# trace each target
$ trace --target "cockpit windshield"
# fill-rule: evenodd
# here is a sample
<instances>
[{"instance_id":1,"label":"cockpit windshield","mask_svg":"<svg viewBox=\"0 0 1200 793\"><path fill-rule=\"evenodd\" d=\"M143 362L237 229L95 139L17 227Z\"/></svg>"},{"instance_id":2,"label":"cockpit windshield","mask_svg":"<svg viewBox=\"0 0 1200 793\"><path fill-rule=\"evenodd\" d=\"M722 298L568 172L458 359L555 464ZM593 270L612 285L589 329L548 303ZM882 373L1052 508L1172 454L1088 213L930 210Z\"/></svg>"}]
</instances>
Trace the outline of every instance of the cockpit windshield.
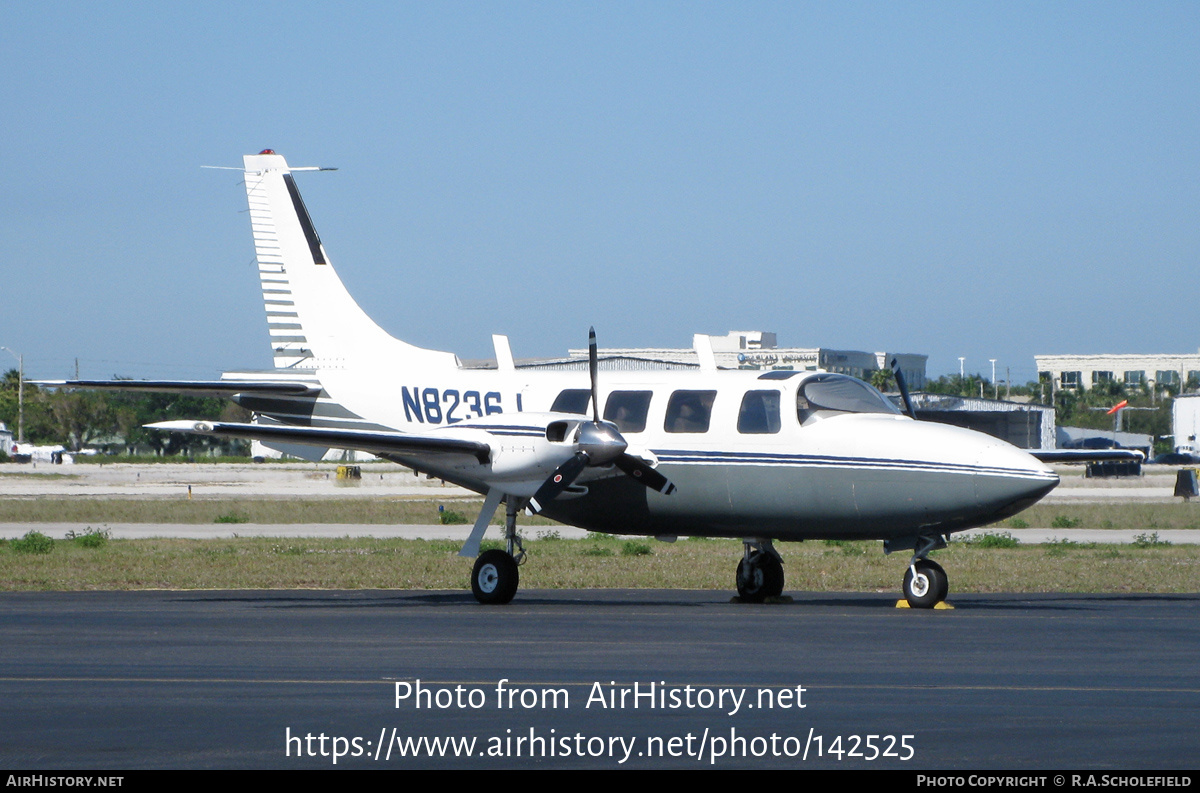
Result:
<instances>
[{"instance_id":1,"label":"cockpit windshield","mask_svg":"<svg viewBox=\"0 0 1200 793\"><path fill-rule=\"evenodd\" d=\"M809 378L800 386L797 396L797 414L801 424L814 413L826 411L841 413L872 413L901 414L900 410L876 389L864 381L845 375L833 373L822 373Z\"/></svg>"}]
</instances>

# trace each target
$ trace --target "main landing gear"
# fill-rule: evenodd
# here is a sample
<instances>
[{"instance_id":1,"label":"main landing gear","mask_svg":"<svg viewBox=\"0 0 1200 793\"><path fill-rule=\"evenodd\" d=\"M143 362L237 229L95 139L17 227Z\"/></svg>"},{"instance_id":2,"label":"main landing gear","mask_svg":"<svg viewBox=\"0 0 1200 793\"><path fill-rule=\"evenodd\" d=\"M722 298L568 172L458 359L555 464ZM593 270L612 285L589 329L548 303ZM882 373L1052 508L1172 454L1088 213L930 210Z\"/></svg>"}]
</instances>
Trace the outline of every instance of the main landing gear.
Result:
<instances>
[{"instance_id":1,"label":"main landing gear","mask_svg":"<svg viewBox=\"0 0 1200 793\"><path fill-rule=\"evenodd\" d=\"M936 562L925 557L929 552L946 546L945 538L939 536L935 538L925 537L917 538L912 559L903 579L903 592L908 605L912 608L929 609L944 601L948 594L948 578L943 568Z\"/></svg>"},{"instance_id":2,"label":"main landing gear","mask_svg":"<svg viewBox=\"0 0 1200 793\"><path fill-rule=\"evenodd\" d=\"M506 497L506 550L493 549L480 553L474 565L471 578L472 593L479 602L485 604L507 604L513 599L519 586L519 565L525 561L526 555L516 531L517 499Z\"/></svg>"},{"instance_id":3,"label":"main landing gear","mask_svg":"<svg viewBox=\"0 0 1200 793\"><path fill-rule=\"evenodd\" d=\"M774 548L770 540L744 540L744 555L737 568L736 583L739 597L743 602L760 603L769 598L780 597L784 586L784 574L781 557Z\"/></svg>"}]
</instances>

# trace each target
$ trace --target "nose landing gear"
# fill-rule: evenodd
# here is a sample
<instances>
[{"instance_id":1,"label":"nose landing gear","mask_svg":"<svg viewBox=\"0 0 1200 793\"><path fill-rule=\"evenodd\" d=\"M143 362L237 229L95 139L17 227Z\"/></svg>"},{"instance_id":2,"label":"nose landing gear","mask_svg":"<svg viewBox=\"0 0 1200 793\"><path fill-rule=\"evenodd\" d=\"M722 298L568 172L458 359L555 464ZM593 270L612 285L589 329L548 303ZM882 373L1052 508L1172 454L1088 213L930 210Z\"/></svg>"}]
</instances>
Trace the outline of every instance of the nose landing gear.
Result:
<instances>
[{"instance_id":1,"label":"nose landing gear","mask_svg":"<svg viewBox=\"0 0 1200 793\"><path fill-rule=\"evenodd\" d=\"M902 538L885 541L884 550L888 553L909 548L913 549L913 554L903 581L903 593L909 608L932 609L944 601L948 594L948 578L943 568L936 562L927 558L928 553L947 546L945 537L938 535L933 537L925 536Z\"/></svg>"},{"instance_id":2,"label":"nose landing gear","mask_svg":"<svg viewBox=\"0 0 1200 793\"><path fill-rule=\"evenodd\" d=\"M944 601L948 593L948 578L943 568L937 563L928 559L915 560L906 571L903 583L903 591L910 608L931 608Z\"/></svg>"}]
</instances>

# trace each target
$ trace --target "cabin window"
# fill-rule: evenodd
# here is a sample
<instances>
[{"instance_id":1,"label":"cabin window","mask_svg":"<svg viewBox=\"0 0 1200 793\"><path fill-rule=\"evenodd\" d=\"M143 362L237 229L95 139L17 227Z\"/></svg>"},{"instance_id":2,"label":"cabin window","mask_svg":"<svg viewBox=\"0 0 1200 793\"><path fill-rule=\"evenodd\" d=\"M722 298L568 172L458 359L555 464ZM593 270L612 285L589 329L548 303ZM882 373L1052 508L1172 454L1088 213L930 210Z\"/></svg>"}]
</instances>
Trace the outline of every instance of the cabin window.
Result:
<instances>
[{"instance_id":1,"label":"cabin window","mask_svg":"<svg viewBox=\"0 0 1200 793\"><path fill-rule=\"evenodd\" d=\"M665 430L672 433L703 433L708 431L713 403L716 395L716 391L703 391L681 390L671 394L666 413Z\"/></svg>"},{"instance_id":2,"label":"cabin window","mask_svg":"<svg viewBox=\"0 0 1200 793\"><path fill-rule=\"evenodd\" d=\"M756 391L748 391L743 398L738 419L738 432L745 434L772 434L780 432L780 393L776 391Z\"/></svg>"},{"instance_id":3,"label":"cabin window","mask_svg":"<svg viewBox=\"0 0 1200 793\"><path fill-rule=\"evenodd\" d=\"M635 433L644 431L649 406L652 395L652 391L614 391L609 395L603 415L603 419L615 423L621 432Z\"/></svg>"},{"instance_id":4,"label":"cabin window","mask_svg":"<svg viewBox=\"0 0 1200 793\"><path fill-rule=\"evenodd\" d=\"M589 389L565 389L557 396L551 407L551 412L569 413L587 415L591 395Z\"/></svg>"},{"instance_id":5,"label":"cabin window","mask_svg":"<svg viewBox=\"0 0 1200 793\"><path fill-rule=\"evenodd\" d=\"M810 377L800 386L797 396L797 415L801 423L814 414L822 412L841 413L872 413L901 414L900 410L877 390L864 381L844 375L826 373Z\"/></svg>"}]
</instances>

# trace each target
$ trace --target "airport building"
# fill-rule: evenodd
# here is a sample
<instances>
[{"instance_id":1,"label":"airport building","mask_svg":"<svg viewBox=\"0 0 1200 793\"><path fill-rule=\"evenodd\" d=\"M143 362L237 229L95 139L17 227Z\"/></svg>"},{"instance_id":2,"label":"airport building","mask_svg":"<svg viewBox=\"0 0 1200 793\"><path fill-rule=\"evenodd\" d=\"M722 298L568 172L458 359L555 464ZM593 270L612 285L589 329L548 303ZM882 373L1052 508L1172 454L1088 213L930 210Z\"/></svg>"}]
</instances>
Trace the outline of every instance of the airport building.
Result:
<instances>
[{"instance_id":1,"label":"airport building","mask_svg":"<svg viewBox=\"0 0 1200 793\"><path fill-rule=\"evenodd\" d=\"M778 348L776 333L760 331L732 331L723 336L708 336L718 367L724 369L827 371L846 374L869 381L873 372L890 369L889 362L895 356L911 390L919 390L925 387L927 356L922 354L856 351L821 348ZM694 348L605 348L598 351L605 369L646 369L699 368L699 355ZM588 349L573 349L568 351L569 358L553 361L523 362L522 367L539 368L574 368L587 363Z\"/></svg>"},{"instance_id":2,"label":"airport building","mask_svg":"<svg viewBox=\"0 0 1200 793\"><path fill-rule=\"evenodd\" d=\"M1060 444L1063 429L1056 426L1056 414L1053 407L1039 404L971 397L925 393L912 394L913 407L917 419L948 424L986 433L1023 449L1056 449Z\"/></svg>"},{"instance_id":3,"label":"airport building","mask_svg":"<svg viewBox=\"0 0 1200 793\"><path fill-rule=\"evenodd\" d=\"M1040 381L1051 383L1052 389L1084 390L1111 382L1118 382L1129 386L1155 388L1163 386L1184 387L1189 383L1200 384L1200 352L1192 354L1134 355L1112 354L1090 355L1036 355L1035 359Z\"/></svg>"}]
</instances>

